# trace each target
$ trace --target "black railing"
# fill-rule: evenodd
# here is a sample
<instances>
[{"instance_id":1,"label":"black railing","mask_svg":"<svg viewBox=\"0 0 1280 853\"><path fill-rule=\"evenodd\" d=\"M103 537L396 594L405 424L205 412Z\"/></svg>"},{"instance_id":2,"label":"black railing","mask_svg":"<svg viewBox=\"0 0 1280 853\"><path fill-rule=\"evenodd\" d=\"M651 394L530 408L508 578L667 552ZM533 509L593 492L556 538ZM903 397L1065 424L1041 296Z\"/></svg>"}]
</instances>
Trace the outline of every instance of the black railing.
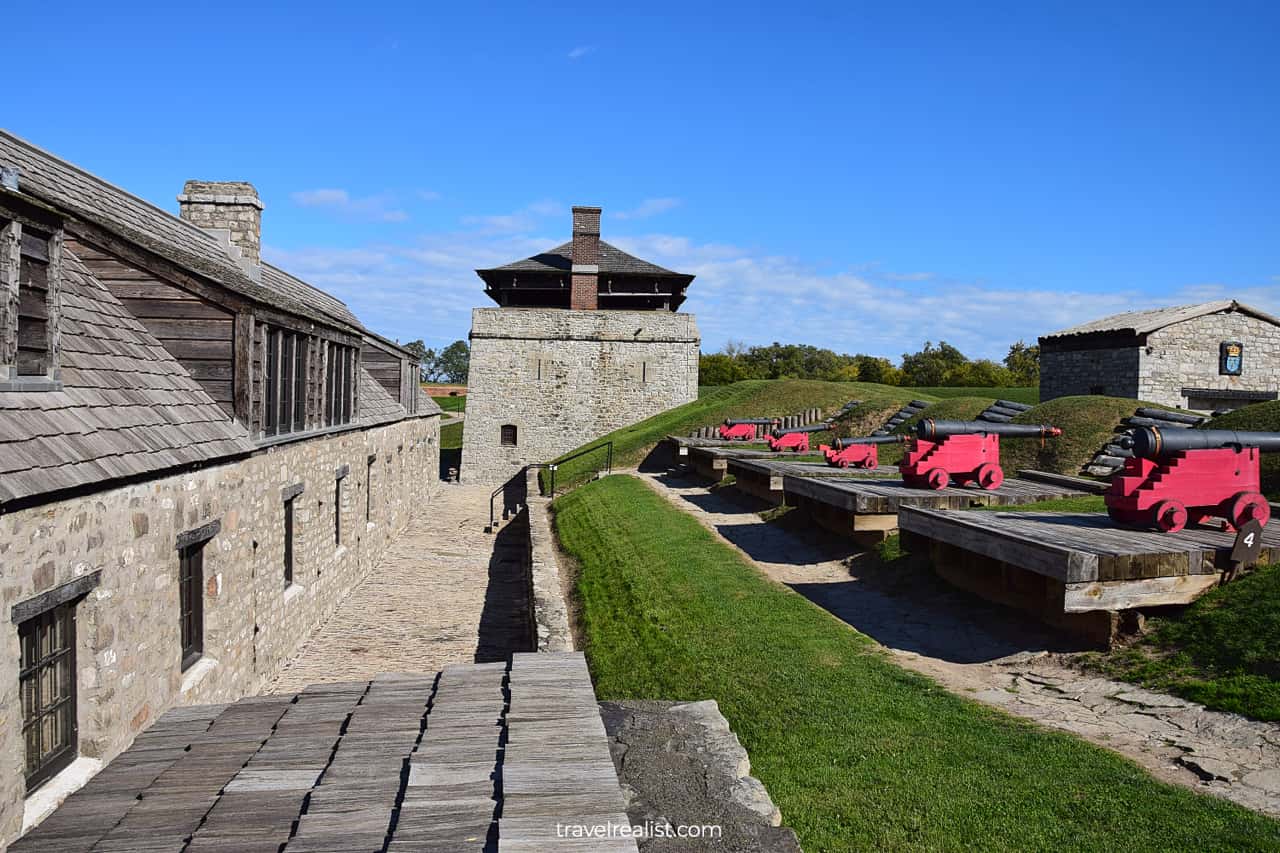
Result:
<instances>
[{"instance_id":1,"label":"black railing","mask_svg":"<svg viewBox=\"0 0 1280 853\"><path fill-rule=\"evenodd\" d=\"M489 503L490 521L487 532L496 532L497 516L495 510L495 499L500 495L504 495L504 504L503 517L507 517L508 511L518 512L521 507L527 505L527 474L530 469L545 469L550 472L548 493L550 498L554 498L556 491L556 473L559 466L565 463L601 449L606 449L606 457L604 467L596 470L597 474L602 470L607 474L612 472L613 442L609 441L586 449L553 463L535 463L524 466L511 478L495 489L491 494Z\"/></svg>"}]
</instances>

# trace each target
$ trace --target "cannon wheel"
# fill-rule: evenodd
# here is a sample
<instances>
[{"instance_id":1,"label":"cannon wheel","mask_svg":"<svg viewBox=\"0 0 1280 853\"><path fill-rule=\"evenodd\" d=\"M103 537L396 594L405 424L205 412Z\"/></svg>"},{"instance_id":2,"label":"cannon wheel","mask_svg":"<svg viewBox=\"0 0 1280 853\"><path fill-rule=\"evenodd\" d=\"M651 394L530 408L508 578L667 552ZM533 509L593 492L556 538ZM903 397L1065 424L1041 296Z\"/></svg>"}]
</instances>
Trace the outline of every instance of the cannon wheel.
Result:
<instances>
[{"instance_id":1,"label":"cannon wheel","mask_svg":"<svg viewBox=\"0 0 1280 853\"><path fill-rule=\"evenodd\" d=\"M1174 500L1162 500L1155 505L1152 510L1153 522L1161 531L1171 533L1180 531L1185 527L1188 519L1188 513L1186 507L1181 502Z\"/></svg>"},{"instance_id":2,"label":"cannon wheel","mask_svg":"<svg viewBox=\"0 0 1280 853\"><path fill-rule=\"evenodd\" d=\"M869 456L861 462L861 467L868 470L876 468L877 466Z\"/></svg>"},{"instance_id":3,"label":"cannon wheel","mask_svg":"<svg viewBox=\"0 0 1280 853\"><path fill-rule=\"evenodd\" d=\"M1265 527L1270 518L1270 506L1266 500L1260 493L1242 492L1234 496L1229 503L1227 518L1234 527L1238 529L1250 520L1256 520Z\"/></svg>"},{"instance_id":4,"label":"cannon wheel","mask_svg":"<svg viewBox=\"0 0 1280 853\"><path fill-rule=\"evenodd\" d=\"M925 481L928 487L935 490L940 490L946 488L949 484L951 479L949 474L945 469L939 468L934 468L926 472L925 477Z\"/></svg>"},{"instance_id":5,"label":"cannon wheel","mask_svg":"<svg viewBox=\"0 0 1280 853\"><path fill-rule=\"evenodd\" d=\"M841 458L838 463L840 468L847 468L851 465L848 459Z\"/></svg>"},{"instance_id":6,"label":"cannon wheel","mask_svg":"<svg viewBox=\"0 0 1280 853\"><path fill-rule=\"evenodd\" d=\"M1004 475L1001 467L993 463L984 463L978 467L976 474L976 478L979 485L985 490L993 490L998 489L1004 480Z\"/></svg>"}]
</instances>

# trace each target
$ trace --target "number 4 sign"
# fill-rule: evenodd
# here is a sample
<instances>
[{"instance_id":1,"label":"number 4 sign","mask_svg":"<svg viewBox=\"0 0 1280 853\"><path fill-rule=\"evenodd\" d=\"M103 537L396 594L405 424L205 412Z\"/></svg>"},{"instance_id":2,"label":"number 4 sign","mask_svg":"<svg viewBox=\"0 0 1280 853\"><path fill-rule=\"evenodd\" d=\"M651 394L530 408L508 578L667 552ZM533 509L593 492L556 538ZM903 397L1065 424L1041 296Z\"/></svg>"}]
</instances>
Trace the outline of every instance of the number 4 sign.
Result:
<instances>
[{"instance_id":1,"label":"number 4 sign","mask_svg":"<svg viewBox=\"0 0 1280 853\"><path fill-rule=\"evenodd\" d=\"M1241 568L1249 566L1258 560L1262 548L1263 526L1256 520L1251 520L1240 526L1230 558L1234 568Z\"/></svg>"}]
</instances>

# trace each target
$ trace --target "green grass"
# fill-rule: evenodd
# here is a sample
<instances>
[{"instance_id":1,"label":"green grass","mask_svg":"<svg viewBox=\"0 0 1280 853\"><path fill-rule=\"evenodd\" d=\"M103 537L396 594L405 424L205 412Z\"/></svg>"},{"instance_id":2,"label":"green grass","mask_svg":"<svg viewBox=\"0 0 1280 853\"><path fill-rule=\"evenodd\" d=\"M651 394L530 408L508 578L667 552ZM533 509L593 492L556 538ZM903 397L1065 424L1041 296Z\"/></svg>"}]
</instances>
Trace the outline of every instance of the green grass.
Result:
<instances>
[{"instance_id":1,"label":"green grass","mask_svg":"<svg viewBox=\"0 0 1280 853\"><path fill-rule=\"evenodd\" d=\"M1080 663L1116 678L1180 696L1218 710L1234 712L1264 721L1280 721L1280 564L1257 570L1210 592L1174 616L1149 619L1149 633L1134 645L1107 653L1080 655Z\"/></svg>"},{"instance_id":2,"label":"green grass","mask_svg":"<svg viewBox=\"0 0 1280 853\"><path fill-rule=\"evenodd\" d=\"M1247 406L1215 418L1206 426L1212 429L1222 429L1271 432L1280 431L1280 400ZM1280 501L1280 453L1268 453L1262 455L1261 471L1262 479L1262 490L1270 500Z\"/></svg>"},{"instance_id":3,"label":"green grass","mask_svg":"<svg viewBox=\"0 0 1280 853\"><path fill-rule=\"evenodd\" d=\"M1106 513L1104 498L1100 495L1088 495L1079 497L1054 499L1037 502L1032 504L999 506L995 505L970 508L975 511L1020 512L1052 512L1075 513Z\"/></svg>"},{"instance_id":4,"label":"green grass","mask_svg":"<svg viewBox=\"0 0 1280 853\"><path fill-rule=\"evenodd\" d=\"M441 410L447 413L464 411L466 404L466 395L460 395L458 396L452 396L432 397L433 401L441 408Z\"/></svg>"},{"instance_id":5,"label":"green grass","mask_svg":"<svg viewBox=\"0 0 1280 853\"><path fill-rule=\"evenodd\" d=\"M441 450L460 450L462 446L464 423L461 422L447 425L441 428L440 432Z\"/></svg>"},{"instance_id":6,"label":"green grass","mask_svg":"<svg viewBox=\"0 0 1280 853\"><path fill-rule=\"evenodd\" d=\"M1058 398L1039 405L1013 419L1015 423L1036 424L1050 424L1063 430L1062 436L1041 441L1037 439L1013 439L1000 442L1002 466L1009 473L1025 468L1076 475L1111 438L1121 419L1132 415L1138 406L1162 407L1128 398L1096 396L1075 396Z\"/></svg>"},{"instance_id":7,"label":"green grass","mask_svg":"<svg viewBox=\"0 0 1280 853\"><path fill-rule=\"evenodd\" d=\"M1157 782L1130 761L1062 733L1052 732L948 693L930 680L893 665L869 640L798 595L767 580L699 524L631 477L610 477L569 493L555 501L560 542L581 565L578 587L587 654L600 699L715 700L748 750L753 767L808 851L893 849L1088 850L1254 849L1280 846L1280 824L1226 802Z\"/></svg>"},{"instance_id":8,"label":"green grass","mask_svg":"<svg viewBox=\"0 0 1280 853\"><path fill-rule=\"evenodd\" d=\"M1039 386L992 388L957 386L928 387L903 388L919 395L926 395L936 398L965 397L988 397L1033 405L1039 404Z\"/></svg>"},{"instance_id":9,"label":"green grass","mask_svg":"<svg viewBox=\"0 0 1280 853\"><path fill-rule=\"evenodd\" d=\"M637 465L656 444L668 435L686 435L702 427L718 425L727 418L780 416L796 414L808 408L819 408L828 413L834 412L852 399L874 400L878 405L895 409L913 398L911 389L900 389L869 383L842 383L807 380L751 380L723 386L701 388L699 399L605 435L563 456L569 456L583 449L614 441L614 467L623 467ZM562 466L557 473L557 489L586 481L603 463L603 454L590 454Z\"/></svg>"}]
</instances>

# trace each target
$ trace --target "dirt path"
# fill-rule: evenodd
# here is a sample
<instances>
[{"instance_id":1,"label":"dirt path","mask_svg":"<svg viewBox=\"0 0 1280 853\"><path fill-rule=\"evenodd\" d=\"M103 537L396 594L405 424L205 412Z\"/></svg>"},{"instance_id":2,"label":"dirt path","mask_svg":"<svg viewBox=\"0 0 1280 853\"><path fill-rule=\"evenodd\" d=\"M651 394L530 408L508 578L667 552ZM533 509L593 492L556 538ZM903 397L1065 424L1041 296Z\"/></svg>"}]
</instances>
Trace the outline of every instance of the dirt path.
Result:
<instances>
[{"instance_id":1,"label":"dirt path","mask_svg":"<svg viewBox=\"0 0 1280 853\"><path fill-rule=\"evenodd\" d=\"M528 637L523 531L517 521L493 535L483 532L488 519L489 487L446 485L389 549L377 566L349 594L330 619L317 629L264 693L299 691L308 684L370 679L379 672L434 672L449 664L505 660L512 651L527 651Z\"/></svg>"},{"instance_id":2,"label":"dirt path","mask_svg":"<svg viewBox=\"0 0 1280 853\"><path fill-rule=\"evenodd\" d=\"M902 666L931 676L952 691L1085 738L1131 758L1161 779L1218 795L1257 810L1280 817L1280 725L1256 722L1122 683L1086 675L1057 661L1055 652L1066 651L1045 628L1006 609L980 602L930 576L892 574L859 562L854 544L807 528L802 534L762 521L756 513L761 507L732 489L711 491L703 484L671 474L642 473L636 475L753 561L766 575L800 593L882 644Z\"/></svg>"}]
</instances>

